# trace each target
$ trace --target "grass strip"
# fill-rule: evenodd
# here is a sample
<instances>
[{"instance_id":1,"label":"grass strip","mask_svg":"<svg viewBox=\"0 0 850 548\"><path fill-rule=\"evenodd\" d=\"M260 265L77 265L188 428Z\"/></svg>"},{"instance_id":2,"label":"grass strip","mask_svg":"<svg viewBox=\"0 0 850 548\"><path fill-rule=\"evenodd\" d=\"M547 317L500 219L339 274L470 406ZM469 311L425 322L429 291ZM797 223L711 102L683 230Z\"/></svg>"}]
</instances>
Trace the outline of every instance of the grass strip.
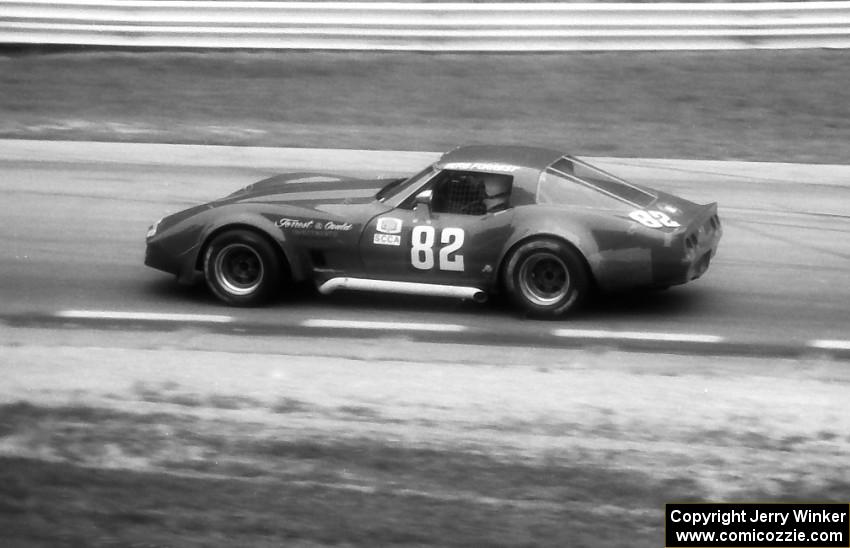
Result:
<instances>
[{"instance_id":1,"label":"grass strip","mask_svg":"<svg viewBox=\"0 0 850 548\"><path fill-rule=\"evenodd\" d=\"M839 50L514 54L451 54L263 51L161 51L6 49L0 60L0 137L403 150L443 150L465 143L519 143L567 149L578 154L635 157L665 157L843 163L848 157L850 106L850 67Z\"/></svg>"}]
</instances>

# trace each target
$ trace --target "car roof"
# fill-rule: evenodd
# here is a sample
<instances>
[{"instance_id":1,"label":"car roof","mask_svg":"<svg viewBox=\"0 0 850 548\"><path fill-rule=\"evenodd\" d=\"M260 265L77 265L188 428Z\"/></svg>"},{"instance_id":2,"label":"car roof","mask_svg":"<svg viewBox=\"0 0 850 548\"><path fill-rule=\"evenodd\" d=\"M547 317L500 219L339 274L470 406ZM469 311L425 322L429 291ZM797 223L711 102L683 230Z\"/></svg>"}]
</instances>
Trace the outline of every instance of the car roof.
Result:
<instances>
[{"instance_id":1,"label":"car roof","mask_svg":"<svg viewBox=\"0 0 850 548\"><path fill-rule=\"evenodd\" d=\"M488 164L505 165L542 170L561 157L565 156L564 152L546 148L510 145L475 145L458 147L444 154L437 164L441 167L446 164Z\"/></svg>"}]
</instances>

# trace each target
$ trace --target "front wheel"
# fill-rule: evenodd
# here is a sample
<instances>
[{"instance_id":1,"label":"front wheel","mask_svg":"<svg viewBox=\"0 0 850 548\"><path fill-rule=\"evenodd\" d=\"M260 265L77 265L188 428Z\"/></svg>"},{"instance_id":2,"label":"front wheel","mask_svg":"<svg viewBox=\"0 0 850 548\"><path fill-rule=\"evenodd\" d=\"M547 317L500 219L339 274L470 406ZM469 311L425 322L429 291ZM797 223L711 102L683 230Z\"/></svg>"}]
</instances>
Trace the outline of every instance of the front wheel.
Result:
<instances>
[{"instance_id":1,"label":"front wheel","mask_svg":"<svg viewBox=\"0 0 850 548\"><path fill-rule=\"evenodd\" d=\"M511 255L505 267L504 278L505 289L515 304L528 313L537 317L552 318L561 316L577 307L588 293L589 279L585 265L581 257L573 248L562 242L552 239L538 239L520 245Z\"/></svg>"},{"instance_id":2,"label":"front wheel","mask_svg":"<svg viewBox=\"0 0 850 548\"><path fill-rule=\"evenodd\" d=\"M276 250L263 236L247 230L231 230L215 237L207 247L204 259L204 273L207 284L215 295L225 303L235 306L254 306L265 304L278 289L281 281L281 267Z\"/></svg>"}]
</instances>

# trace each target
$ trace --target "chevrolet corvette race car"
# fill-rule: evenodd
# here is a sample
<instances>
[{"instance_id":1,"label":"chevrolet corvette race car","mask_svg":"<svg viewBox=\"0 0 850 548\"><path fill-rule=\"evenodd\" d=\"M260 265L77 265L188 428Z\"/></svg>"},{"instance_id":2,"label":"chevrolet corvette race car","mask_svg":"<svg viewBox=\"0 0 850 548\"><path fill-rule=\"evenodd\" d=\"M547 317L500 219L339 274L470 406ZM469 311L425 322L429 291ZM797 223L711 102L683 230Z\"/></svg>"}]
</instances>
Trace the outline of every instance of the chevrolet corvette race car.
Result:
<instances>
[{"instance_id":1,"label":"chevrolet corvette race car","mask_svg":"<svg viewBox=\"0 0 850 548\"><path fill-rule=\"evenodd\" d=\"M715 254L722 233L716 203L702 205L624 180L560 151L518 146L466 146L451 151L421 171L407 178L369 180L318 173L290 173L261 180L223 198L165 217L148 230L145 263L188 282L202 278L217 297L232 306L264 305L279 291L297 282L312 281L323 295L341 289L366 290L467 298L482 301L490 294L502 292L529 314L553 318L573 310L592 289L611 290L638 287L668 287L701 277Z\"/></svg>"}]
</instances>

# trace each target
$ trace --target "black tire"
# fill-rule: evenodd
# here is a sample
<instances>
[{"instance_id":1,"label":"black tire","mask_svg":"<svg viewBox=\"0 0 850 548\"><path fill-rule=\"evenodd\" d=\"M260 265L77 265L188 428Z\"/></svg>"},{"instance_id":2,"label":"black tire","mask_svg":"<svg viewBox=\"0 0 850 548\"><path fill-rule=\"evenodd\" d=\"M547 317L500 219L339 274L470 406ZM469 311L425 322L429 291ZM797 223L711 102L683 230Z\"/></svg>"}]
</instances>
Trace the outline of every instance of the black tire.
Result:
<instances>
[{"instance_id":1,"label":"black tire","mask_svg":"<svg viewBox=\"0 0 850 548\"><path fill-rule=\"evenodd\" d=\"M516 305L530 315L543 318L554 318L559 317L577 308L589 291L589 276L583 259L576 250L567 244L556 239L536 239L520 245L512 252L505 266L503 280L507 294Z\"/></svg>"},{"instance_id":2,"label":"black tire","mask_svg":"<svg viewBox=\"0 0 850 548\"><path fill-rule=\"evenodd\" d=\"M204 273L207 284L211 290L219 299L232 306L250 307L267 304L278 291L283 281L280 254L265 237L249 230L235 229L217 235L206 248L204 259Z\"/></svg>"}]
</instances>

